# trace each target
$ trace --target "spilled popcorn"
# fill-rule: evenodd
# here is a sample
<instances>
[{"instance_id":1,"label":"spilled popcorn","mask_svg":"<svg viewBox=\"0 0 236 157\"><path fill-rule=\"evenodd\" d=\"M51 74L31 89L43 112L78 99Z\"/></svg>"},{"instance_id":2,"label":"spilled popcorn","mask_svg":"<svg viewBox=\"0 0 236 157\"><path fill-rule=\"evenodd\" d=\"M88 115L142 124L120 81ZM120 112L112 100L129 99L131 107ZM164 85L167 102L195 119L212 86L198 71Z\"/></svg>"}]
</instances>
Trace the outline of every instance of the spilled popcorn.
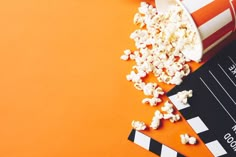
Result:
<instances>
[{"instance_id":1,"label":"spilled popcorn","mask_svg":"<svg viewBox=\"0 0 236 157\"><path fill-rule=\"evenodd\" d=\"M163 117L163 114L158 110L156 110L154 116L150 125L151 128L154 129L158 129L160 125L160 121Z\"/></svg>"},{"instance_id":2,"label":"spilled popcorn","mask_svg":"<svg viewBox=\"0 0 236 157\"><path fill-rule=\"evenodd\" d=\"M164 113L163 113L158 110L156 110L153 118L152 119L152 123L151 121L150 127L153 129L158 129L161 123L161 119L168 120L173 123L180 120L180 115L178 114L173 114L174 111L173 104L172 104L167 101L165 102L163 107L161 107L161 111L166 112Z\"/></svg>"},{"instance_id":3,"label":"spilled popcorn","mask_svg":"<svg viewBox=\"0 0 236 157\"><path fill-rule=\"evenodd\" d=\"M191 72L189 65L187 64L190 60L187 54L189 54L199 43L198 37L188 17L184 12L181 7L177 5L172 7L165 13L158 13L156 8L142 1L138 10L139 12L135 14L134 19L134 24L138 25L139 29L135 30L129 37L135 41L136 50L131 50L127 49L121 57L121 59L126 61L131 60L135 61L136 65L134 65L130 73L126 76L127 80L133 82L135 88L143 92L148 98L143 99L142 103L146 103L155 106L161 102L160 96L164 94L164 92L161 87L158 87L156 83L144 82L144 79L148 74L153 73L159 82L163 82L167 84L171 84L178 85L182 82L183 77L187 76Z\"/></svg>"},{"instance_id":4,"label":"spilled popcorn","mask_svg":"<svg viewBox=\"0 0 236 157\"><path fill-rule=\"evenodd\" d=\"M165 120L169 119L169 121L173 123L180 120L180 115L178 114L173 114L174 111L173 104L172 104L168 101L167 100L164 104L163 108L162 106L161 109L162 111L167 112L163 114L163 119L167 119Z\"/></svg>"},{"instance_id":5,"label":"spilled popcorn","mask_svg":"<svg viewBox=\"0 0 236 157\"><path fill-rule=\"evenodd\" d=\"M188 100L189 97L190 99L193 95L193 91L191 90L188 91L186 90L179 92L176 94L176 99L180 102L184 104L187 104Z\"/></svg>"},{"instance_id":6,"label":"spilled popcorn","mask_svg":"<svg viewBox=\"0 0 236 157\"><path fill-rule=\"evenodd\" d=\"M138 121L133 120L131 124L134 129L137 130L145 130L146 128L146 126L144 122Z\"/></svg>"},{"instance_id":7,"label":"spilled popcorn","mask_svg":"<svg viewBox=\"0 0 236 157\"><path fill-rule=\"evenodd\" d=\"M162 102L161 96L165 94L164 90L156 84L158 83L145 81L145 79L149 74L153 74L156 78L158 82L162 82L166 84L178 85L182 83L184 77L190 74L191 70L187 62L194 61L198 62L201 60L191 60L190 54L198 49L195 46L200 44L199 37L192 24L187 14L185 14L183 9L178 5L173 6L166 13L158 13L156 8L142 1L137 13L135 15L133 21L135 25L140 27L131 34L130 37L135 43L136 50L126 49L120 59L127 61L131 60L135 62L135 64L130 72L126 77L127 80L133 83L135 88L140 91L146 96L142 101L143 104L148 104L151 106L155 106ZM173 123L179 121L181 118L179 114L174 114L174 106L167 100L161 108L161 111L157 110L155 112L149 127L155 130L159 128L162 120L168 120ZM188 98L192 97L192 90L191 90L178 93L178 100L184 104L187 104ZM196 144L197 140L193 137L191 137L187 134L182 134L180 136L182 144ZM139 130L145 130L147 127L144 122L134 120L131 124L134 129Z\"/></svg>"},{"instance_id":8,"label":"spilled popcorn","mask_svg":"<svg viewBox=\"0 0 236 157\"><path fill-rule=\"evenodd\" d=\"M191 137L187 134L182 134L180 135L181 143L184 144L189 144L193 145L197 143L197 141L195 137Z\"/></svg>"}]
</instances>

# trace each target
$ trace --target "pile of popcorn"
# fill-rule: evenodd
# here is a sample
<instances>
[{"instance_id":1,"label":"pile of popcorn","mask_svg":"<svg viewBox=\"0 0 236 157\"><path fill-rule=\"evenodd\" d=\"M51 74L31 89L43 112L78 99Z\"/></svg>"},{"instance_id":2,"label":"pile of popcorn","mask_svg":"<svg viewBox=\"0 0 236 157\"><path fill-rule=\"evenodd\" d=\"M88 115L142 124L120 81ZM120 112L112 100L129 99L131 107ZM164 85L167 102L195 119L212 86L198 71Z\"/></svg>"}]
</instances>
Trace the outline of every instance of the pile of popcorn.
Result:
<instances>
[{"instance_id":1,"label":"pile of popcorn","mask_svg":"<svg viewBox=\"0 0 236 157\"><path fill-rule=\"evenodd\" d=\"M182 82L183 78L189 74L191 70L187 63L191 61L185 54L189 53L198 43L198 37L187 15L186 15L181 7L177 5L172 7L165 13L158 13L156 8L144 2L141 2L141 6L138 8L139 12L135 14L134 19L134 24L138 25L139 29L135 30L129 37L135 41L136 50L131 50L127 49L121 57L122 60L133 60L136 64L132 68L131 72L126 76L127 80L133 82L135 88L143 92L149 98L145 98L142 102L144 103L148 103L152 106L156 106L157 104L161 102L160 96L164 94L164 92L161 87L158 87L156 83L145 83L143 80L148 74L153 73L159 82L163 82L167 84L171 84L178 85Z\"/></svg>"},{"instance_id":2,"label":"pile of popcorn","mask_svg":"<svg viewBox=\"0 0 236 157\"><path fill-rule=\"evenodd\" d=\"M142 1L138 11L134 17L134 24L140 27L132 33L131 32L130 38L134 40L135 44L136 50L127 49L121 57L122 60L131 60L136 63L132 68L131 72L126 77L127 80L133 83L135 88L143 92L146 97L142 101L143 104L148 104L151 106L155 106L162 101L160 97L166 93L163 90L157 83L144 81L145 77L152 73L156 77L158 82L162 82L167 84L178 85L182 83L184 77L190 74L191 70L188 64L191 60L188 56L195 48L199 43L199 38L188 16L184 12L182 8L178 5L173 6L165 13L158 12L156 8ZM170 102L166 101L160 111L156 110L150 126L153 129L158 129L162 119L171 121L173 123L180 120L180 115L174 114L174 110L173 106ZM192 90L186 91L177 94L180 102L186 104L188 98L192 97ZM180 135L182 144L188 143L193 144L197 143L195 137L190 137L186 134ZM145 130L147 127L144 122L134 120L131 124L134 129L139 130Z\"/></svg>"}]
</instances>

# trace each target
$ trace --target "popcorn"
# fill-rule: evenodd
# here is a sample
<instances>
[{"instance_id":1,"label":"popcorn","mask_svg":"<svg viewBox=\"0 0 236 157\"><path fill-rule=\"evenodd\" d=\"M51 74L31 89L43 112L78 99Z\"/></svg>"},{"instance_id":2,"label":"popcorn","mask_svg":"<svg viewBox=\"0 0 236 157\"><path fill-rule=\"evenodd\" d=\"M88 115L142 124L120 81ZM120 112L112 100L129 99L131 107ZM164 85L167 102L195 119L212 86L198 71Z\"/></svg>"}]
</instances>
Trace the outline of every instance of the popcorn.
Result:
<instances>
[{"instance_id":1,"label":"popcorn","mask_svg":"<svg viewBox=\"0 0 236 157\"><path fill-rule=\"evenodd\" d=\"M180 71L183 72L184 76L186 76L190 74L190 69L188 64L186 64L182 67L184 68Z\"/></svg>"},{"instance_id":2,"label":"popcorn","mask_svg":"<svg viewBox=\"0 0 236 157\"><path fill-rule=\"evenodd\" d=\"M126 76L127 80L130 81L135 82L133 83L142 82L140 75L134 72L135 71L130 71L132 72Z\"/></svg>"},{"instance_id":3,"label":"popcorn","mask_svg":"<svg viewBox=\"0 0 236 157\"><path fill-rule=\"evenodd\" d=\"M171 123L172 122L173 123L180 120L180 115L178 114L174 115L171 115L173 116L169 119Z\"/></svg>"},{"instance_id":4,"label":"popcorn","mask_svg":"<svg viewBox=\"0 0 236 157\"><path fill-rule=\"evenodd\" d=\"M139 90L143 90L144 95L149 96L154 96L151 98L144 98L142 101L143 104L150 104L150 106L156 106L157 104L158 103L162 101L159 97L159 96L164 94L164 90L163 92L162 88L159 87L158 88L156 83L149 83L145 84L144 82L139 82L134 84L135 88Z\"/></svg>"},{"instance_id":5,"label":"popcorn","mask_svg":"<svg viewBox=\"0 0 236 157\"><path fill-rule=\"evenodd\" d=\"M180 120L180 115L177 114L175 115L171 113L167 113L169 114L164 114L163 120L164 119L169 119L171 123L172 122L173 123Z\"/></svg>"},{"instance_id":6,"label":"popcorn","mask_svg":"<svg viewBox=\"0 0 236 157\"><path fill-rule=\"evenodd\" d=\"M173 114L169 113L168 114L164 114L163 119L169 119L173 117Z\"/></svg>"},{"instance_id":7,"label":"popcorn","mask_svg":"<svg viewBox=\"0 0 236 157\"><path fill-rule=\"evenodd\" d=\"M120 58L125 61L130 60L136 63L132 68L131 72L126 77L127 80L133 83L135 88L143 93L147 97L142 100L142 104L148 104L151 106L155 106L162 101L160 97L164 94L164 90L155 83L149 82L145 79L148 75L152 74L156 77L157 81L169 84L178 85L182 83L184 77L190 74L191 70L188 64L191 60L188 57L190 53L196 49L195 46L199 44L200 41L188 16L179 5L173 6L167 11L158 13L157 9L145 2L141 2L138 12L134 15L133 23L139 27L130 34L130 38L134 41L136 49L132 50L127 49ZM174 114L174 107L168 100L161 109L164 113L157 110L150 125L151 128L156 129L160 126L161 119L168 119L173 123L181 119L180 114ZM179 100L186 105L187 102L187 98L191 97L193 91L188 91L179 94ZM132 126L137 129L145 129L146 127L143 122L133 121ZM184 143L195 143L194 138L183 135L182 139Z\"/></svg>"},{"instance_id":8,"label":"popcorn","mask_svg":"<svg viewBox=\"0 0 236 157\"><path fill-rule=\"evenodd\" d=\"M157 103L161 102L161 99L159 98L152 97L154 98L144 98L142 101L143 104L147 104L146 103L150 104L150 106L156 106L157 104Z\"/></svg>"},{"instance_id":9,"label":"popcorn","mask_svg":"<svg viewBox=\"0 0 236 157\"><path fill-rule=\"evenodd\" d=\"M196 144L197 142L196 138L194 137L190 137L188 143L192 145Z\"/></svg>"},{"instance_id":10,"label":"popcorn","mask_svg":"<svg viewBox=\"0 0 236 157\"><path fill-rule=\"evenodd\" d=\"M129 49L125 50L124 49L124 54L119 58L126 61L130 58L131 50L127 50Z\"/></svg>"},{"instance_id":11,"label":"popcorn","mask_svg":"<svg viewBox=\"0 0 236 157\"><path fill-rule=\"evenodd\" d=\"M182 134L180 135L181 141L182 144L187 144L189 141L189 135L187 134Z\"/></svg>"},{"instance_id":12,"label":"popcorn","mask_svg":"<svg viewBox=\"0 0 236 157\"><path fill-rule=\"evenodd\" d=\"M131 60L135 60L136 56L133 54L131 54L130 57Z\"/></svg>"},{"instance_id":13,"label":"popcorn","mask_svg":"<svg viewBox=\"0 0 236 157\"><path fill-rule=\"evenodd\" d=\"M173 106L172 104L167 101L164 103L164 107L161 107L161 110L168 113L169 114L173 112L174 111Z\"/></svg>"},{"instance_id":14,"label":"popcorn","mask_svg":"<svg viewBox=\"0 0 236 157\"><path fill-rule=\"evenodd\" d=\"M158 13L156 8L142 1L138 10L139 12L135 14L134 19L134 24L140 25L140 28L131 33L130 38L135 41L135 45L137 49L133 55L130 50L126 50L125 56L120 57L124 60L129 60L127 59L135 60L136 64L135 68L138 72L142 70L142 77L144 77L150 73L154 73L158 81L163 82L169 84L173 84L178 85L182 82L182 78L190 73L190 68L187 63L189 61L188 57L184 55L184 52L191 51L195 46L199 42L198 37L191 24L190 20L179 5L174 6L169 9L166 13ZM131 81L134 82L141 81L137 78Z\"/></svg>"},{"instance_id":15,"label":"popcorn","mask_svg":"<svg viewBox=\"0 0 236 157\"><path fill-rule=\"evenodd\" d=\"M192 90L186 91L188 90L183 90L185 91L178 92L176 95L177 100L184 104L187 104L188 98L191 98L193 95L193 91Z\"/></svg>"},{"instance_id":16,"label":"popcorn","mask_svg":"<svg viewBox=\"0 0 236 157\"><path fill-rule=\"evenodd\" d=\"M160 121L161 119L168 120L173 123L180 120L180 115L178 114L173 114L174 110L173 108L173 104L172 104L167 101L163 104L165 105L162 107L161 106L161 110L167 113L162 114L164 113L162 113L158 110L155 111L154 116L150 125L151 128L156 129L160 126Z\"/></svg>"},{"instance_id":17,"label":"popcorn","mask_svg":"<svg viewBox=\"0 0 236 157\"><path fill-rule=\"evenodd\" d=\"M165 92L161 89L163 88L158 87L157 88L153 90L153 96L157 98L161 95L165 94L163 93Z\"/></svg>"},{"instance_id":18,"label":"popcorn","mask_svg":"<svg viewBox=\"0 0 236 157\"><path fill-rule=\"evenodd\" d=\"M162 111L167 112L163 115L163 119L169 119L171 123L172 122L173 123L180 120L180 115L178 114L173 114L174 111L173 104L169 103L169 101L166 101L164 104L163 108L162 106L161 109Z\"/></svg>"},{"instance_id":19,"label":"popcorn","mask_svg":"<svg viewBox=\"0 0 236 157\"><path fill-rule=\"evenodd\" d=\"M160 119L159 119L155 117L154 117L150 125L151 128L154 129L158 129L160 125Z\"/></svg>"},{"instance_id":20,"label":"popcorn","mask_svg":"<svg viewBox=\"0 0 236 157\"><path fill-rule=\"evenodd\" d=\"M188 57L191 52L195 50L195 45L199 44L198 36L188 17L179 5L173 6L166 12L158 13L156 8L142 1L138 11L134 16L133 23L139 26L139 28L130 34L130 38L135 42L136 50L125 50L123 55L119 58L125 61L130 60L136 63L132 68L131 72L126 77L127 80L132 82L137 90L142 91L144 95L149 97L142 99L142 104L148 104L151 106L155 106L163 100L159 97L165 93L162 88L157 85L159 84L146 81L144 78L153 73L157 80L157 81L169 84L178 85L182 83L184 77L190 74L191 70L187 62L192 61ZM156 110L149 126L153 129L157 129L161 126L161 119L168 120L173 123L180 120L180 114L174 114L174 106L167 100L161 108L162 113L158 110ZM192 97L192 90L184 91L177 93L177 99L186 105L188 98ZM191 137L187 134L181 134L180 136L182 144L190 144L192 145L197 143L196 137ZM134 120L131 124L134 129L139 130L145 130L147 127L144 122Z\"/></svg>"},{"instance_id":21,"label":"popcorn","mask_svg":"<svg viewBox=\"0 0 236 157\"><path fill-rule=\"evenodd\" d=\"M164 118L163 117L163 114L158 110L156 110L154 115L156 115L154 116L160 119Z\"/></svg>"},{"instance_id":22,"label":"popcorn","mask_svg":"<svg viewBox=\"0 0 236 157\"><path fill-rule=\"evenodd\" d=\"M181 78L185 75L180 72L176 72L175 74L169 82L169 83L178 85L182 83L183 80Z\"/></svg>"},{"instance_id":23,"label":"popcorn","mask_svg":"<svg viewBox=\"0 0 236 157\"><path fill-rule=\"evenodd\" d=\"M187 134L182 134L180 135L181 143L184 144L188 144L188 143L192 145L196 144L197 142L196 138L195 137L191 137Z\"/></svg>"},{"instance_id":24,"label":"popcorn","mask_svg":"<svg viewBox=\"0 0 236 157\"><path fill-rule=\"evenodd\" d=\"M133 20L134 24L139 25L140 25L140 28L144 27L145 23L144 25L144 18L138 13L136 13Z\"/></svg>"},{"instance_id":25,"label":"popcorn","mask_svg":"<svg viewBox=\"0 0 236 157\"><path fill-rule=\"evenodd\" d=\"M131 54L131 50L127 49L128 50L124 50L124 54L126 55L130 55Z\"/></svg>"},{"instance_id":26,"label":"popcorn","mask_svg":"<svg viewBox=\"0 0 236 157\"><path fill-rule=\"evenodd\" d=\"M149 96L153 94L153 92L155 89L157 85L156 83L148 83L143 87L143 91L145 95Z\"/></svg>"},{"instance_id":27,"label":"popcorn","mask_svg":"<svg viewBox=\"0 0 236 157\"><path fill-rule=\"evenodd\" d=\"M143 82L138 82L134 84L134 87L139 90L142 91L145 85L145 83Z\"/></svg>"},{"instance_id":28,"label":"popcorn","mask_svg":"<svg viewBox=\"0 0 236 157\"><path fill-rule=\"evenodd\" d=\"M162 113L158 110L156 110L154 116L150 125L151 128L155 129L159 128L160 124L160 121L163 117Z\"/></svg>"},{"instance_id":29,"label":"popcorn","mask_svg":"<svg viewBox=\"0 0 236 157\"><path fill-rule=\"evenodd\" d=\"M123 60L128 60L129 58L129 56L127 55L122 55L120 58Z\"/></svg>"},{"instance_id":30,"label":"popcorn","mask_svg":"<svg viewBox=\"0 0 236 157\"><path fill-rule=\"evenodd\" d=\"M133 120L131 124L134 129L137 130L145 130L146 128L146 126L144 122L137 121Z\"/></svg>"}]
</instances>

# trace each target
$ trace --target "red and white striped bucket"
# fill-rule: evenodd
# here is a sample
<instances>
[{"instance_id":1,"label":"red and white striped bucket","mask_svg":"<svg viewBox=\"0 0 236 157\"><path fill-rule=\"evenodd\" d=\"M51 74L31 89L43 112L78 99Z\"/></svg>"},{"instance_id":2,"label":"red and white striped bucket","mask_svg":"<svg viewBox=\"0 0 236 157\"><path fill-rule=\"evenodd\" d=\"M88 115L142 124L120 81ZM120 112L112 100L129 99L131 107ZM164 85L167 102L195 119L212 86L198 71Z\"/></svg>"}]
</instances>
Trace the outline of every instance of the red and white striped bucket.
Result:
<instances>
[{"instance_id":1,"label":"red and white striped bucket","mask_svg":"<svg viewBox=\"0 0 236 157\"><path fill-rule=\"evenodd\" d=\"M192 19L200 36L200 38L202 42L202 50L201 54L197 54L193 55L197 58L205 53L212 48L218 44L231 34L231 33L235 31L236 27L236 22L235 18L236 18L235 12L236 8L236 0L174 0L190 15L191 21Z\"/></svg>"}]
</instances>

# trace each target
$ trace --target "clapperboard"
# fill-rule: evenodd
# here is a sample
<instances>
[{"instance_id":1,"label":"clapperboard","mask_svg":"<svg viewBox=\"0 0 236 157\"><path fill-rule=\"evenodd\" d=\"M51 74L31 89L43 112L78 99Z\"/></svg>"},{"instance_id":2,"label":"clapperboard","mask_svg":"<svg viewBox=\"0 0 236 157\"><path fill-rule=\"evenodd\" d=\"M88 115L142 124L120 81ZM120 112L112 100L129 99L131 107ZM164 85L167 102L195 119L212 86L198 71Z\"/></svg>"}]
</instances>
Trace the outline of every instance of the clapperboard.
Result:
<instances>
[{"instance_id":1,"label":"clapperboard","mask_svg":"<svg viewBox=\"0 0 236 157\"><path fill-rule=\"evenodd\" d=\"M184 79L183 83L179 86L175 86L167 95L172 102L185 118L194 131L198 134L212 154L216 157L236 157L236 41L234 41L226 47L196 71ZM181 104L176 98L176 93L184 90L193 90L193 97L189 99L187 105Z\"/></svg>"},{"instance_id":2,"label":"clapperboard","mask_svg":"<svg viewBox=\"0 0 236 157\"><path fill-rule=\"evenodd\" d=\"M172 102L185 118L192 128L199 136L213 155L215 157L236 157L236 41L233 41L220 52L192 74L185 78L182 84L173 88L173 89L166 94ZM132 130L128 138L129 140L146 149L162 157L179 157L184 156L175 150L140 132L135 130ZM176 95L178 92L185 90L193 90L193 97L188 100L188 104L182 104L176 99Z\"/></svg>"}]
</instances>

